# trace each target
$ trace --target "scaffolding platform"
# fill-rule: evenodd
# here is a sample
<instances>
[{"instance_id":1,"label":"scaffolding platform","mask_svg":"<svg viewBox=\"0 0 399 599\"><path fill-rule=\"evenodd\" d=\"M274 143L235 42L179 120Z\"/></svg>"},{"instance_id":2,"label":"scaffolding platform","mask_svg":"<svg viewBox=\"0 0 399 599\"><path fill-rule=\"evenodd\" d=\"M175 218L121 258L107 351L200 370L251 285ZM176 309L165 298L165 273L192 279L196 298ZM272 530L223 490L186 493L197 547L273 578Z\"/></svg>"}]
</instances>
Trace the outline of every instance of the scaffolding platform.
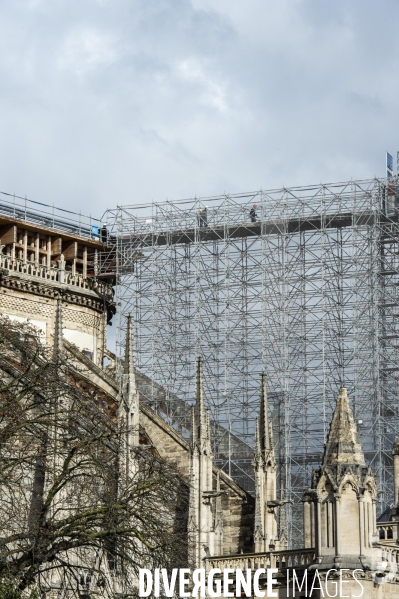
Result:
<instances>
[{"instance_id":1,"label":"scaffolding platform","mask_svg":"<svg viewBox=\"0 0 399 599\"><path fill-rule=\"evenodd\" d=\"M293 218L278 222L265 220L261 223L248 223L234 224L227 226L207 225L206 227L155 232L126 234L120 238L121 245L129 246L133 242L137 248L146 247L203 242L208 242L249 237L259 237L263 235L269 235L317 230L324 228L331 229L351 226L355 224L360 225L373 225L374 212L366 212L359 214L346 213L342 214L328 215L324 219L318 218ZM385 221L392 222L392 218Z\"/></svg>"}]
</instances>

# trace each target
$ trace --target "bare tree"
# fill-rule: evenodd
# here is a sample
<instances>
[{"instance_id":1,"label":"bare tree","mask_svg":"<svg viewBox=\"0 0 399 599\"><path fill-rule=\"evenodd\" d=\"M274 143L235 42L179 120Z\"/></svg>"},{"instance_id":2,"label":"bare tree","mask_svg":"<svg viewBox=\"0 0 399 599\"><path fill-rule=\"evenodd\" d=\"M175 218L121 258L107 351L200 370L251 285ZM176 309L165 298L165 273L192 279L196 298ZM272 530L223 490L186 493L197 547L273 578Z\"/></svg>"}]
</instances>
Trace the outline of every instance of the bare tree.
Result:
<instances>
[{"instance_id":1,"label":"bare tree","mask_svg":"<svg viewBox=\"0 0 399 599\"><path fill-rule=\"evenodd\" d=\"M84 373L67 361L64 355L50 356L31 327L0 319L0 560L0 580L17 580L20 591L36 584L40 590L59 589L59 596L134 596L137 573L140 567L173 567L187 563L186 523L188 490L186 481L150 447L134 449L134 471L127 476L119 474L120 451L124 446L123 437L126 432L117 422L115 405L104 399L99 389L88 383Z\"/></svg>"}]
</instances>

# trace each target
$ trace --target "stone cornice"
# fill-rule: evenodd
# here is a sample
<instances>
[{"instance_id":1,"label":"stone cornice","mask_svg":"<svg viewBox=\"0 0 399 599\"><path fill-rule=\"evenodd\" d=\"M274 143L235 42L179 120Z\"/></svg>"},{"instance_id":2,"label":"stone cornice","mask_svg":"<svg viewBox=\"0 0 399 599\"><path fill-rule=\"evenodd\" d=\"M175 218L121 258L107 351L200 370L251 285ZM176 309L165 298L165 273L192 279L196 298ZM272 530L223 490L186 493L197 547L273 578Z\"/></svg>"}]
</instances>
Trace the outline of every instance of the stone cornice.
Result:
<instances>
[{"instance_id":1,"label":"stone cornice","mask_svg":"<svg viewBox=\"0 0 399 599\"><path fill-rule=\"evenodd\" d=\"M20 276L2 276L1 287L48 298L55 298L61 295L63 302L80 306L88 307L100 313L104 312L104 301L94 291L76 288L68 285L52 282L38 282L28 277L24 278ZM106 307L109 302L106 301Z\"/></svg>"},{"instance_id":2,"label":"stone cornice","mask_svg":"<svg viewBox=\"0 0 399 599\"><path fill-rule=\"evenodd\" d=\"M25 262L19 259L13 259L9 256L1 254L0 247L0 270L1 286L40 296L54 298L61 295L63 300L68 303L88 307L100 312L107 311L109 322L115 312L115 305L113 301L114 291L112 286L91 278L84 277L80 274L73 274L65 269L65 263L63 259L58 262L59 268L51 268L31 262Z\"/></svg>"},{"instance_id":3,"label":"stone cornice","mask_svg":"<svg viewBox=\"0 0 399 599\"><path fill-rule=\"evenodd\" d=\"M113 301L113 289L109 286L99 285L98 290L95 284L91 283L91 288L81 287L66 283L61 283L57 281L37 278L24 273L15 273L1 268L0 277L0 287L48 298L54 298L61 296L64 303L87 307L101 313L107 310L109 320L115 312L115 305Z\"/></svg>"}]
</instances>

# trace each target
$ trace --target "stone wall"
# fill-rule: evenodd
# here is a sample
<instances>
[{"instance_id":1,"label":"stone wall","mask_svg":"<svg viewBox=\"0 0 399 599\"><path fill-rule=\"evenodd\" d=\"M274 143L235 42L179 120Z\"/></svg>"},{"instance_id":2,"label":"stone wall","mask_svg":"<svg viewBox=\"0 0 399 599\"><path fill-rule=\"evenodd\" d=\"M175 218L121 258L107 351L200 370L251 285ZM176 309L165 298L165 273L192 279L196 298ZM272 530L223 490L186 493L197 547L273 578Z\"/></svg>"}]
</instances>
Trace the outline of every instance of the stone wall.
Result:
<instances>
[{"instance_id":1,"label":"stone wall","mask_svg":"<svg viewBox=\"0 0 399 599\"><path fill-rule=\"evenodd\" d=\"M8 281L3 278L0 290L0 314L4 315L19 321L27 321L42 331L41 336L44 343L51 346L53 341L57 296L61 296L63 304L62 313L63 334L70 341L76 344L82 350L87 349L92 352L92 358L95 363L101 364L105 320L101 298L92 290L76 290L65 284L32 285L31 291L27 292L24 285L7 285Z\"/></svg>"}]
</instances>

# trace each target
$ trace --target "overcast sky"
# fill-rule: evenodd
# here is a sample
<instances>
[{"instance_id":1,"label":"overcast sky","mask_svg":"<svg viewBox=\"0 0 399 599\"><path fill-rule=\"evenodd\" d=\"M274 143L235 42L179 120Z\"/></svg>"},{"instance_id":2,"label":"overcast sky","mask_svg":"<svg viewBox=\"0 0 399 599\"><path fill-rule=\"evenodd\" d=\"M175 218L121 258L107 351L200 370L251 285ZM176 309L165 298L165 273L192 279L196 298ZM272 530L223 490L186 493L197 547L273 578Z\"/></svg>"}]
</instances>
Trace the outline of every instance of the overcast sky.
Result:
<instances>
[{"instance_id":1,"label":"overcast sky","mask_svg":"<svg viewBox=\"0 0 399 599\"><path fill-rule=\"evenodd\" d=\"M269 188L384 175L385 150L395 153L399 148L399 77L398 73L399 1L390 0L0 0L0 190L101 216L103 210L114 205Z\"/></svg>"}]
</instances>

